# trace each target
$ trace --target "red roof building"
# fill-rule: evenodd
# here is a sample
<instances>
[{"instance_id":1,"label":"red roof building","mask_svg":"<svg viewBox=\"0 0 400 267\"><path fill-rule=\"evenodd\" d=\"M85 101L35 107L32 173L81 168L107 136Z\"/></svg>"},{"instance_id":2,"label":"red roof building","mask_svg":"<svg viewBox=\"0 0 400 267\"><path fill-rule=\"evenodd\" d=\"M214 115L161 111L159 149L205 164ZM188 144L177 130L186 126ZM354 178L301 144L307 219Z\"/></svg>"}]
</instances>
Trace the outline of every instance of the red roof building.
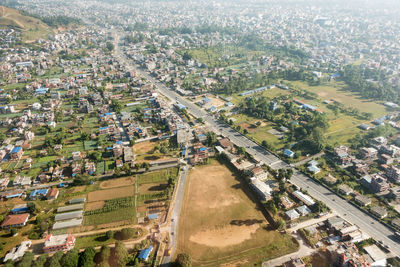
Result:
<instances>
[{"instance_id":1,"label":"red roof building","mask_svg":"<svg viewBox=\"0 0 400 267\"><path fill-rule=\"evenodd\" d=\"M3 221L1 225L1 228L4 229L12 227L20 227L25 226L27 221L28 221L29 215L29 213L24 213L22 214L17 214L7 215L7 216Z\"/></svg>"}]
</instances>

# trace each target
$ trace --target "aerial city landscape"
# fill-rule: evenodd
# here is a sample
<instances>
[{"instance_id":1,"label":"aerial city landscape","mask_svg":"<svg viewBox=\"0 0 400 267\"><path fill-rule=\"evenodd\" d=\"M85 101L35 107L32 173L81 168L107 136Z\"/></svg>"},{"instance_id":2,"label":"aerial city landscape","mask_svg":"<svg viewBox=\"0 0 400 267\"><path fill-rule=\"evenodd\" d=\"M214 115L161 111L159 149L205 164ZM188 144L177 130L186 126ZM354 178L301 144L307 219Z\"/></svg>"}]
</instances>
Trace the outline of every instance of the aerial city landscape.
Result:
<instances>
[{"instance_id":1,"label":"aerial city landscape","mask_svg":"<svg viewBox=\"0 0 400 267\"><path fill-rule=\"evenodd\" d=\"M24 267L193 266L286 266L290 267L359 266L400 266L400 3L396 0L247 0L0 0L0 265Z\"/></svg>"}]
</instances>

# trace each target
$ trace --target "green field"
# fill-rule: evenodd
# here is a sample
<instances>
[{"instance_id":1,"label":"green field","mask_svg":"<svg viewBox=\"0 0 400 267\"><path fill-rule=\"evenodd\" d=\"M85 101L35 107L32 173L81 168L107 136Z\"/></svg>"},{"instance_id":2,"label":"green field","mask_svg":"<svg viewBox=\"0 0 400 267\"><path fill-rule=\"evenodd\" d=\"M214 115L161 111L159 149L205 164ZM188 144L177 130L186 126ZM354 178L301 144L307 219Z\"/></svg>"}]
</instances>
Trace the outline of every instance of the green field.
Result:
<instances>
[{"instance_id":1,"label":"green field","mask_svg":"<svg viewBox=\"0 0 400 267\"><path fill-rule=\"evenodd\" d=\"M316 98L312 99L307 99L297 96L293 96L293 99L297 99L303 102L317 107L326 114L329 122L329 128L325 131L325 136L328 144L333 145L341 145L339 144L349 145L349 140L357 134L363 132L357 127L362 123L370 124L370 121L361 119L352 115L339 112L336 116L333 111L327 107L327 104L323 103L325 100L334 101L342 104L346 108L355 108L361 113L365 112L373 114L373 118L377 118L390 112L382 103L372 101L372 100L363 99L351 92L344 90L345 84L340 82L328 82L319 86L309 86L306 82L298 81L293 82L285 81L283 82L298 90L305 90L316 94ZM267 121L263 121L265 125L252 130L248 129L248 135L259 142L266 140L276 149L280 149L285 145L284 141L280 140L273 135L266 132L274 127L279 126ZM230 118L235 118L234 125L243 127L246 123L251 124L259 120L243 114L231 116ZM281 95L286 95L290 94L290 90L284 90L277 88L273 88L256 95L272 98ZM238 105L246 98L238 94L233 96L231 102Z\"/></svg>"},{"instance_id":2,"label":"green field","mask_svg":"<svg viewBox=\"0 0 400 267\"><path fill-rule=\"evenodd\" d=\"M157 171L149 172L142 174L141 174L137 176L139 186L141 184L152 183L156 183L168 181L170 177L176 178L178 174L178 168L168 168L170 169L165 169Z\"/></svg>"},{"instance_id":3,"label":"green field","mask_svg":"<svg viewBox=\"0 0 400 267\"><path fill-rule=\"evenodd\" d=\"M135 216L136 212L134 207L129 207L131 208L126 208L114 210L114 211L97 214L89 215L84 217L84 225L96 225L103 224L120 221L126 220L130 220L133 224L135 221Z\"/></svg>"}]
</instances>

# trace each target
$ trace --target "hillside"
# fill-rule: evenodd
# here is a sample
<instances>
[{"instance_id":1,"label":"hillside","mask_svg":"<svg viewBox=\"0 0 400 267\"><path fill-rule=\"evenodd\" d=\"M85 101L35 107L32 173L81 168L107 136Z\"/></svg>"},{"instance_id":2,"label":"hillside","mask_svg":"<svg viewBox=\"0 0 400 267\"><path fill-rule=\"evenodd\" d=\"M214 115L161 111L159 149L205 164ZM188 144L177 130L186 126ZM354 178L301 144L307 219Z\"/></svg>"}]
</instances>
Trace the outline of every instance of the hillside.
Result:
<instances>
[{"instance_id":1,"label":"hillside","mask_svg":"<svg viewBox=\"0 0 400 267\"><path fill-rule=\"evenodd\" d=\"M32 17L22 15L20 11L2 6L0 6L0 27L9 27L18 28L23 32L22 37L23 41L33 41L40 38L45 38L52 30L51 28L40 20Z\"/></svg>"}]
</instances>

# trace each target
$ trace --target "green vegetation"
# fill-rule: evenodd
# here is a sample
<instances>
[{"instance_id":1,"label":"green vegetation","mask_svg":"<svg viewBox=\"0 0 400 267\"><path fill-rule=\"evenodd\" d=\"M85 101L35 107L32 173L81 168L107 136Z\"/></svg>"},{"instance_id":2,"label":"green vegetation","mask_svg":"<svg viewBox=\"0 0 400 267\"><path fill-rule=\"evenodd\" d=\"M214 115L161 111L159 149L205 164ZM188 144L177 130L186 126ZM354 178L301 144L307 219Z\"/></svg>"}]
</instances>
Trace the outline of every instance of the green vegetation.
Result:
<instances>
[{"instance_id":1,"label":"green vegetation","mask_svg":"<svg viewBox=\"0 0 400 267\"><path fill-rule=\"evenodd\" d=\"M124 197L122 198L117 198L109 200L106 201L104 206L100 209L92 210L84 212L86 216L105 213L117 210L126 208L130 208L134 206L134 198L132 197Z\"/></svg>"},{"instance_id":2,"label":"green vegetation","mask_svg":"<svg viewBox=\"0 0 400 267\"><path fill-rule=\"evenodd\" d=\"M178 174L179 169L177 168L171 168L167 169L145 173L137 176L139 186L140 184L153 183L166 182L171 177L176 178Z\"/></svg>"},{"instance_id":3,"label":"green vegetation","mask_svg":"<svg viewBox=\"0 0 400 267\"><path fill-rule=\"evenodd\" d=\"M97 213L90 215L84 217L84 224L87 225L94 225L103 224L120 221L127 220L131 221L133 223L135 220L135 216L136 212L134 208L122 208L108 212L101 213Z\"/></svg>"}]
</instances>

